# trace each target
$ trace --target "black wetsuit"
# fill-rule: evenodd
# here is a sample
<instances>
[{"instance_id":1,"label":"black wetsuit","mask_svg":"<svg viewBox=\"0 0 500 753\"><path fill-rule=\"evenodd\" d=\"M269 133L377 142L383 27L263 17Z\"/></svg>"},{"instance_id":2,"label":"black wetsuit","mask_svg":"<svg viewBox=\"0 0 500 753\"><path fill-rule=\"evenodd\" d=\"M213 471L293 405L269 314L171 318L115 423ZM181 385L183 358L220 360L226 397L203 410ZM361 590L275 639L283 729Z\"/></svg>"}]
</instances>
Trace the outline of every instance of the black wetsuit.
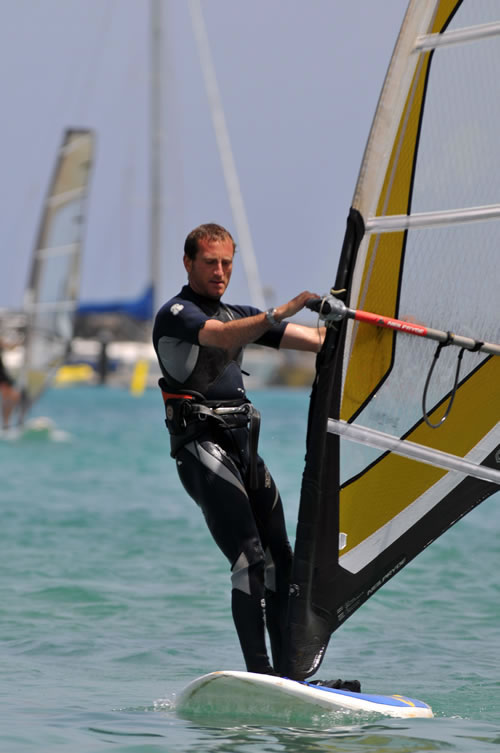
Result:
<instances>
[{"instance_id":1,"label":"black wetsuit","mask_svg":"<svg viewBox=\"0 0 500 753\"><path fill-rule=\"evenodd\" d=\"M262 458L252 452L247 413L215 419L209 414L188 414L192 406L200 405L208 407L250 405L245 392L241 370L242 348L234 359L223 349L199 345L198 334L209 317L224 321L258 314L259 310L249 306L234 306L200 296L186 285L180 293L164 305L157 314L153 332L153 341L163 376L161 381L167 408L167 424L172 435L172 450L181 482L188 493L202 509L213 538L230 563L232 575L232 613L248 671L272 673L265 642L265 624L270 638L274 668L279 672L283 630L285 624L292 554L286 531L282 503L278 490ZM280 324L271 328L256 343L278 348L286 325ZM178 404L187 408L181 419L176 414ZM184 400L181 396L188 397L194 394L195 400ZM255 471L251 481L251 468Z\"/></svg>"}]
</instances>

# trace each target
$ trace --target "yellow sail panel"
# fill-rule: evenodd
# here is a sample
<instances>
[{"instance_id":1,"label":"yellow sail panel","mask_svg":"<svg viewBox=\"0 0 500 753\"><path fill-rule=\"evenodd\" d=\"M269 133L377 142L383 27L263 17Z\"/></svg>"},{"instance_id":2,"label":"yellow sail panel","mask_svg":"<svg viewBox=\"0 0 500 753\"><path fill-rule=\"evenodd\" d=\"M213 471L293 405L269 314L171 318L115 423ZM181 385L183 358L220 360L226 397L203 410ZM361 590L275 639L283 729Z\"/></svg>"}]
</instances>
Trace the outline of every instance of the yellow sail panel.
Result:
<instances>
[{"instance_id":1,"label":"yellow sail panel","mask_svg":"<svg viewBox=\"0 0 500 753\"><path fill-rule=\"evenodd\" d=\"M434 19L429 33L440 33L448 23L451 16L463 2L463 0L441 0L437 4Z\"/></svg>"},{"instance_id":2,"label":"yellow sail panel","mask_svg":"<svg viewBox=\"0 0 500 753\"><path fill-rule=\"evenodd\" d=\"M445 470L390 453L340 491L340 530L347 534L346 545L342 551L343 555L384 526L447 473ZM407 436L407 440L464 458L498 423L498 414L490 408L498 402L498 386L500 382L500 358L494 357L487 361L458 388L452 411L444 424L436 431L423 422ZM446 405L434 410L431 419L437 423ZM359 503L369 499L369 504L363 504L363 515L359 514ZM484 399L477 402L477 394L481 394Z\"/></svg>"}]
</instances>

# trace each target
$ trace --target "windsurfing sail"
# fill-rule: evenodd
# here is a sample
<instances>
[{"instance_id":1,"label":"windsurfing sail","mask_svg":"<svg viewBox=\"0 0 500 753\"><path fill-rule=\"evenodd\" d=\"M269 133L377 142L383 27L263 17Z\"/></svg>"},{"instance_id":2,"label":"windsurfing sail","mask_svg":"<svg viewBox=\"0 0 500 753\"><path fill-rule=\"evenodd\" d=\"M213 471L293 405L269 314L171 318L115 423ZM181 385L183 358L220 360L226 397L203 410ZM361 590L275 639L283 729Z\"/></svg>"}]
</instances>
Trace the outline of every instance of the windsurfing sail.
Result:
<instances>
[{"instance_id":1,"label":"windsurfing sail","mask_svg":"<svg viewBox=\"0 0 500 753\"><path fill-rule=\"evenodd\" d=\"M79 292L80 260L85 221L88 186L94 151L94 135L88 130L66 130L58 155L55 170L45 202L37 239L33 253L30 273L24 301L24 310L26 314L26 326L23 361L18 380L22 395L22 417L48 386L58 369L64 362L70 346L73 333L73 320Z\"/></svg>"},{"instance_id":2,"label":"windsurfing sail","mask_svg":"<svg viewBox=\"0 0 500 753\"><path fill-rule=\"evenodd\" d=\"M392 56L367 143L349 215L334 289L351 314L331 323L317 365L309 415L306 461L302 484L289 615L286 675L297 679L309 676L318 669L332 633L386 582L459 519L500 488L500 358L497 354L500 337L498 251L500 240L500 99L495 94L500 76L500 15L498 3L467 0L411 0ZM413 336L425 329L450 334L438 345L426 336Z\"/></svg>"}]
</instances>

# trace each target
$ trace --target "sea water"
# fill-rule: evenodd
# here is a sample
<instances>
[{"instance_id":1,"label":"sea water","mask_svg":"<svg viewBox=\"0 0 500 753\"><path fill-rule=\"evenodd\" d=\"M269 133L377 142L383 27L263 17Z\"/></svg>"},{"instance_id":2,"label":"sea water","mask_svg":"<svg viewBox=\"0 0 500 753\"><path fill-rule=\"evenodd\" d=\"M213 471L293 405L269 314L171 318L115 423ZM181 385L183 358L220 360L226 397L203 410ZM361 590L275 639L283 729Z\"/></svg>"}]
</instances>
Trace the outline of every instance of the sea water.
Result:
<instances>
[{"instance_id":1,"label":"sea water","mask_svg":"<svg viewBox=\"0 0 500 753\"><path fill-rule=\"evenodd\" d=\"M118 753L204 751L221 753L275 751L461 751L471 753L491 750L500 746L500 495L488 499L431 546L371 599L334 635L319 674L320 678L358 678L366 692L407 694L429 702L435 711L435 719L407 721L339 714L316 717L299 724L240 724L235 720L181 718L175 711L175 695L194 677L220 668L245 669L230 615L230 582L228 565L211 540L200 511L182 489L171 458L159 392L152 390L137 398L125 391L100 386L50 390L35 411L53 421L0 442L1 567L0 588L0 753L65 750L77 753L112 750ZM260 449L282 491L290 536L293 542L303 461L308 401L308 391L266 390L251 395L263 415Z\"/></svg>"}]
</instances>

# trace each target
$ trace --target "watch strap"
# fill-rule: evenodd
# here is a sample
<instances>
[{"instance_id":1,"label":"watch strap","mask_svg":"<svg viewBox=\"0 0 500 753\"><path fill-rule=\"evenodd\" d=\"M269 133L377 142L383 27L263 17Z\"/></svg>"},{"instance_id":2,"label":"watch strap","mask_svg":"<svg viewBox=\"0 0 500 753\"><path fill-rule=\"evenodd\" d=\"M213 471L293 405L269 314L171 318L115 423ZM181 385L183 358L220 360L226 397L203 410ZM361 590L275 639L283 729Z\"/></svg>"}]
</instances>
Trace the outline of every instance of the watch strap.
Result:
<instances>
[{"instance_id":1,"label":"watch strap","mask_svg":"<svg viewBox=\"0 0 500 753\"><path fill-rule=\"evenodd\" d=\"M275 318L275 314L276 310L274 307L270 307L265 313L266 318L271 325L274 325L279 323L279 321Z\"/></svg>"}]
</instances>

